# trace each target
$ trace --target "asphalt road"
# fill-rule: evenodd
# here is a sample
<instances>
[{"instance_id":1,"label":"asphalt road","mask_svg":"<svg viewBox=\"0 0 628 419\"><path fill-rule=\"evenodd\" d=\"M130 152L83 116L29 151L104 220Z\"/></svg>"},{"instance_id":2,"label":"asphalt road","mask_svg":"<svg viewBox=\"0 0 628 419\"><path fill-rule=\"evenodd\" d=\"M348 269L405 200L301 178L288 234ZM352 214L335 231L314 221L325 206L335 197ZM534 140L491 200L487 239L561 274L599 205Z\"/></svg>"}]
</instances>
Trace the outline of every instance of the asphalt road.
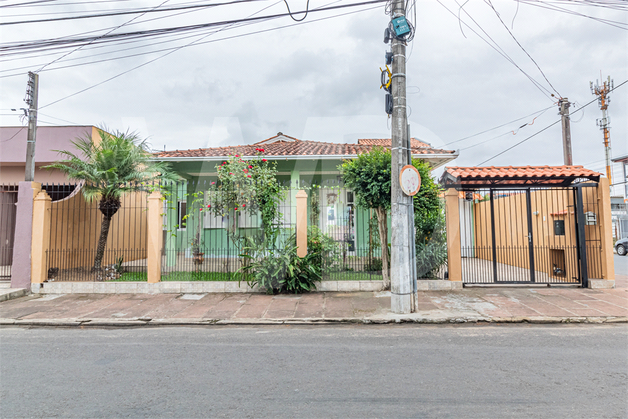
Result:
<instances>
[{"instance_id":1,"label":"asphalt road","mask_svg":"<svg viewBox=\"0 0 628 419\"><path fill-rule=\"evenodd\" d=\"M621 275L628 275L628 256L620 256L616 254L614 254L614 263L615 273Z\"/></svg>"},{"instance_id":2,"label":"asphalt road","mask_svg":"<svg viewBox=\"0 0 628 419\"><path fill-rule=\"evenodd\" d=\"M27 417L101 417L202 418L211 417L258 418L277 417L338 418L397 417L462 418L628 418L628 325L583 326L527 326L399 326L235 327L106 329L39 329L5 328L0 330L0 416L4 418Z\"/></svg>"}]
</instances>

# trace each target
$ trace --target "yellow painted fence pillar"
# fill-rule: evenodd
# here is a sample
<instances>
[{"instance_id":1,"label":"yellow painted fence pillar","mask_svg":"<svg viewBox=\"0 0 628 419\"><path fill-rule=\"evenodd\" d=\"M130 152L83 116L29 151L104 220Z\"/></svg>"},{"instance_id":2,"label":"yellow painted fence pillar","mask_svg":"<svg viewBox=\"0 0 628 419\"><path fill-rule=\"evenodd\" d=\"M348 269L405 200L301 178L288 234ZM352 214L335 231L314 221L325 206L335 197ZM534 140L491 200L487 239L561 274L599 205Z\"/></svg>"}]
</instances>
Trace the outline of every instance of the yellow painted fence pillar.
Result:
<instances>
[{"instance_id":1,"label":"yellow painted fence pillar","mask_svg":"<svg viewBox=\"0 0 628 419\"><path fill-rule=\"evenodd\" d=\"M47 259L50 242L51 206L51 199L45 191L41 190L34 199L33 204L32 231L31 254L31 284L42 284L47 278Z\"/></svg>"},{"instance_id":2,"label":"yellow painted fence pillar","mask_svg":"<svg viewBox=\"0 0 628 419\"><path fill-rule=\"evenodd\" d=\"M462 281L461 264L461 247L460 226L459 203L459 194L457 190L450 188L445 193L446 224L447 240L448 267L449 281Z\"/></svg>"},{"instance_id":3,"label":"yellow painted fence pillar","mask_svg":"<svg viewBox=\"0 0 628 419\"><path fill-rule=\"evenodd\" d=\"M297 255L304 258L307 254L307 193L303 190L299 190L296 195L296 229L297 251Z\"/></svg>"},{"instance_id":4,"label":"yellow painted fence pillar","mask_svg":"<svg viewBox=\"0 0 628 419\"><path fill-rule=\"evenodd\" d=\"M605 177L601 177L598 185L599 215L599 224L601 239L602 279L607 280L615 280L613 243L612 234L612 221L609 180Z\"/></svg>"}]
</instances>

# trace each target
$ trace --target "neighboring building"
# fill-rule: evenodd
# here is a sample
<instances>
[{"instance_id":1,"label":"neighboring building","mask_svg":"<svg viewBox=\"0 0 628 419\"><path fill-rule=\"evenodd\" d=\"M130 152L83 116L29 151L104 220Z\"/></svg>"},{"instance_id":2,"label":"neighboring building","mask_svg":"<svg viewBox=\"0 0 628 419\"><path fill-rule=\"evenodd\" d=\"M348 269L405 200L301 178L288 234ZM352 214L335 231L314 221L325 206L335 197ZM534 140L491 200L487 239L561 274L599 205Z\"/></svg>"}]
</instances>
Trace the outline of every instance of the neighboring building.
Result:
<instances>
[{"instance_id":1,"label":"neighboring building","mask_svg":"<svg viewBox=\"0 0 628 419\"><path fill-rule=\"evenodd\" d=\"M43 126L37 128L35 160L35 174L34 181L42 183L62 183L67 182L66 175L56 170L47 170L41 168L62 158L56 150L75 150L72 142L78 138L90 136L98 138L98 129L93 126ZM27 127L0 127L0 184L14 184L25 179Z\"/></svg>"},{"instance_id":2,"label":"neighboring building","mask_svg":"<svg viewBox=\"0 0 628 419\"><path fill-rule=\"evenodd\" d=\"M611 197L611 205L612 223L613 235L614 239L619 239L628 237L628 211L627 209L628 205L625 198L620 196L618 197Z\"/></svg>"},{"instance_id":3,"label":"neighboring building","mask_svg":"<svg viewBox=\"0 0 628 419\"><path fill-rule=\"evenodd\" d=\"M627 155L612 159L612 163L620 163L622 168L622 178L613 180L614 184L620 187L623 192L623 197L625 201L628 200L628 155Z\"/></svg>"},{"instance_id":4,"label":"neighboring building","mask_svg":"<svg viewBox=\"0 0 628 419\"><path fill-rule=\"evenodd\" d=\"M628 155L612 159L612 162L621 164L622 170L622 177L614 179L613 183L617 186L622 193L623 196L620 195L611 197L611 206L613 226L613 238L618 239L628 237L628 167ZM614 189L614 192L617 193L618 189Z\"/></svg>"},{"instance_id":5,"label":"neighboring building","mask_svg":"<svg viewBox=\"0 0 628 419\"><path fill-rule=\"evenodd\" d=\"M16 207L18 192L17 184L25 179L27 132L27 127L0 127L0 277L10 277L10 268L13 258L13 251L16 217ZM58 186L69 183L66 175L57 170L49 170L41 168L63 158L56 150L76 150L71 142L78 138L91 136L98 141L100 138L97 127L92 126L43 126L37 128L36 143L34 181L42 184L42 188L48 191L53 201L61 200L71 194L74 190L73 186Z\"/></svg>"}]
</instances>

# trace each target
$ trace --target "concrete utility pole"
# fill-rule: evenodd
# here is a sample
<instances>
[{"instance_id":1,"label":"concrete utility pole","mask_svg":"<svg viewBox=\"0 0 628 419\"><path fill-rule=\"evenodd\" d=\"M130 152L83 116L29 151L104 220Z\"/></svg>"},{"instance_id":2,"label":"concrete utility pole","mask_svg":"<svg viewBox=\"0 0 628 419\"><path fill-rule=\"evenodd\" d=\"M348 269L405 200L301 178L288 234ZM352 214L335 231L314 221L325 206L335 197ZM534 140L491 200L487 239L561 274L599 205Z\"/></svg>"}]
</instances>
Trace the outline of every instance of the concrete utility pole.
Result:
<instances>
[{"instance_id":1,"label":"concrete utility pole","mask_svg":"<svg viewBox=\"0 0 628 419\"><path fill-rule=\"evenodd\" d=\"M412 279L412 270L410 254L410 238L409 211L412 205L412 197L406 196L401 189L399 174L404 165L408 164L407 153L408 138L406 102L406 47L405 42L397 37L393 36L392 41L393 60L392 65L392 97L393 101L392 124L392 141L391 198L392 206L391 210L392 232L391 255L391 309L393 313L405 314L412 312L412 296L413 292ZM392 19L406 15L404 0L394 0Z\"/></svg>"},{"instance_id":2,"label":"concrete utility pole","mask_svg":"<svg viewBox=\"0 0 628 419\"><path fill-rule=\"evenodd\" d=\"M570 103L567 98L561 98L559 101L559 106L561 118L562 132L563 139L563 143L564 165L569 166L573 166L572 152L571 141L569 108L571 104Z\"/></svg>"},{"instance_id":3,"label":"concrete utility pole","mask_svg":"<svg viewBox=\"0 0 628 419\"><path fill-rule=\"evenodd\" d=\"M34 182L35 160L36 133L37 125L38 93L39 75L29 71L29 80L27 86L27 90L25 102L29 105L28 114L28 124L27 147L26 158L25 177L25 181L30 182Z\"/></svg>"},{"instance_id":4,"label":"concrete utility pole","mask_svg":"<svg viewBox=\"0 0 628 419\"><path fill-rule=\"evenodd\" d=\"M612 185L611 173L611 154L609 124L610 124L610 120L607 115L607 109L610 102L609 94L612 89L613 91L613 82L609 76L607 82L606 80L601 87L596 80L595 87L591 81L590 86L592 93L598 97L598 101L600 108L602 111L602 119L596 120L596 123L603 132L605 152L606 170L606 174L609 181L609 185Z\"/></svg>"}]
</instances>

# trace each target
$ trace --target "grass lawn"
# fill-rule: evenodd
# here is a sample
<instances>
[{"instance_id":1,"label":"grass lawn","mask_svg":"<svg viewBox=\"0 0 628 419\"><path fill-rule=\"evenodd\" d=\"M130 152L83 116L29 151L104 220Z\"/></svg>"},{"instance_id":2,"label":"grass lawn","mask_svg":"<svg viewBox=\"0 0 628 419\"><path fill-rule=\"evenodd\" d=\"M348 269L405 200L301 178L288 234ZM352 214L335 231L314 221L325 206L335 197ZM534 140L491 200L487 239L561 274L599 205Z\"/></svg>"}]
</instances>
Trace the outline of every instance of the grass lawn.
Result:
<instances>
[{"instance_id":1,"label":"grass lawn","mask_svg":"<svg viewBox=\"0 0 628 419\"><path fill-rule=\"evenodd\" d=\"M382 280L382 275L372 274L365 272L343 271L345 272L334 272L324 276L322 280L343 281L357 281Z\"/></svg>"},{"instance_id":2,"label":"grass lawn","mask_svg":"<svg viewBox=\"0 0 628 419\"><path fill-rule=\"evenodd\" d=\"M163 274L161 280L164 281L238 281L238 276L234 274L229 275L228 273L220 272L200 272L176 271ZM323 277L323 280L330 281L366 281L370 280L377 281L382 281L381 275L374 274L370 274L366 272L361 272L345 271L343 272L334 272ZM115 281L130 282L147 282L147 272L127 272Z\"/></svg>"},{"instance_id":3,"label":"grass lawn","mask_svg":"<svg viewBox=\"0 0 628 419\"><path fill-rule=\"evenodd\" d=\"M176 271L162 274L161 281L238 281L236 274L231 274L231 279L228 273L216 272L198 272ZM147 281L147 272L126 272L118 279L115 281L130 282L143 282Z\"/></svg>"},{"instance_id":4,"label":"grass lawn","mask_svg":"<svg viewBox=\"0 0 628 419\"><path fill-rule=\"evenodd\" d=\"M232 274L221 272L194 272L180 271L176 271L165 274L162 274L161 281L238 281L238 275Z\"/></svg>"}]
</instances>

